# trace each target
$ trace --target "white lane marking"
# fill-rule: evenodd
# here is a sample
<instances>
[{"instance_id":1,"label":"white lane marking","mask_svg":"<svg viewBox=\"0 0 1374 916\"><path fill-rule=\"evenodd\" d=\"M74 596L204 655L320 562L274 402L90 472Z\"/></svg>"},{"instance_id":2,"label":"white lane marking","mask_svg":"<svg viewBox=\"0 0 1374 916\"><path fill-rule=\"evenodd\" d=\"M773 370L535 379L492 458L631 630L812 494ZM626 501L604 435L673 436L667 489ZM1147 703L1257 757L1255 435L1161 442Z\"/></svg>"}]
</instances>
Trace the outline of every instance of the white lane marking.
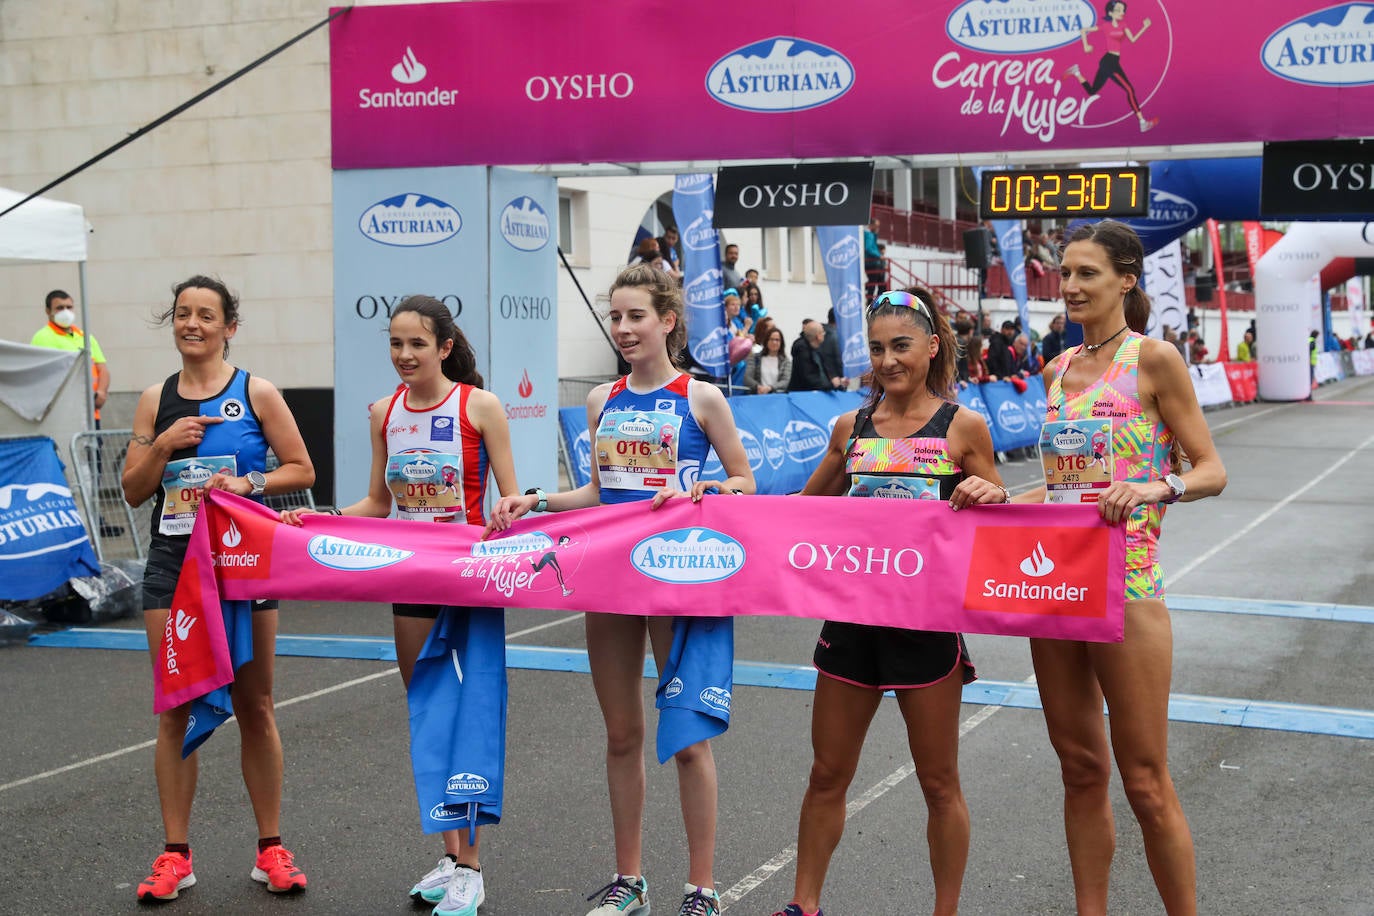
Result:
<instances>
[{"instance_id":1,"label":"white lane marking","mask_svg":"<svg viewBox=\"0 0 1374 916\"><path fill-rule=\"evenodd\" d=\"M558 619L508 634L506 638L507 642L526 635L577 620L580 620L585 617L585 613L578 613L576 614L570 614Z\"/></svg>"},{"instance_id":2,"label":"white lane marking","mask_svg":"<svg viewBox=\"0 0 1374 916\"><path fill-rule=\"evenodd\" d=\"M1210 427L1210 431L1213 433L1265 415L1289 406L1288 404L1282 404L1262 410Z\"/></svg>"},{"instance_id":3,"label":"white lane marking","mask_svg":"<svg viewBox=\"0 0 1374 916\"><path fill-rule=\"evenodd\" d=\"M721 894L722 911L730 904L737 903L795 860L798 851L795 843L785 848ZM909 762L894 771L847 804L845 818L847 822L872 803L915 773L915 765ZM960 724L959 735L961 739L1003 707L984 706ZM1023 683L1032 684L1036 681L1033 675Z\"/></svg>"},{"instance_id":4,"label":"white lane marking","mask_svg":"<svg viewBox=\"0 0 1374 916\"><path fill-rule=\"evenodd\" d=\"M1248 534L1290 503L1324 480L1374 441L1373 434L1359 445L1347 452L1327 469L1304 485L1276 503L1241 529L1212 547L1174 574L1166 579L1165 584L1166 591L1182 578L1196 569L1224 549Z\"/></svg>"}]
</instances>

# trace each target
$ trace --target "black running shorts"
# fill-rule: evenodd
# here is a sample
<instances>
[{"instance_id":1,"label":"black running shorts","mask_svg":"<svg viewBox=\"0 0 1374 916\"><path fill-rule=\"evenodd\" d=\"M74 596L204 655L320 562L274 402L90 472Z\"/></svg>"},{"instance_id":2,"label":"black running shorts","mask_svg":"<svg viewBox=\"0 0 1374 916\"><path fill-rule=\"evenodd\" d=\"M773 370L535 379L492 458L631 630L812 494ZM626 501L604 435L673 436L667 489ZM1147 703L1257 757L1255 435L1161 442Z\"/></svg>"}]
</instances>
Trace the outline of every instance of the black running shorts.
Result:
<instances>
[{"instance_id":1,"label":"black running shorts","mask_svg":"<svg viewBox=\"0 0 1374 916\"><path fill-rule=\"evenodd\" d=\"M170 609L179 576L189 542L189 537L172 538L155 536L150 543L142 584L142 610ZM277 599L253 600L252 607L253 612L278 609Z\"/></svg>"},{"instance_id":2,"label":"black running shorts","mask_svg":"<svg viewBox=\"0 0 1374 916\"><path fill-rule=\"evenodd\" d=\"M831 621L825 621L813 658L814 665L823 675L858 686L884 690L922 688L943 680L958 669L962 669L962 683L969 683L977 677L962 635L958 634L871 626Z\"/></svg>"}]
</instances>

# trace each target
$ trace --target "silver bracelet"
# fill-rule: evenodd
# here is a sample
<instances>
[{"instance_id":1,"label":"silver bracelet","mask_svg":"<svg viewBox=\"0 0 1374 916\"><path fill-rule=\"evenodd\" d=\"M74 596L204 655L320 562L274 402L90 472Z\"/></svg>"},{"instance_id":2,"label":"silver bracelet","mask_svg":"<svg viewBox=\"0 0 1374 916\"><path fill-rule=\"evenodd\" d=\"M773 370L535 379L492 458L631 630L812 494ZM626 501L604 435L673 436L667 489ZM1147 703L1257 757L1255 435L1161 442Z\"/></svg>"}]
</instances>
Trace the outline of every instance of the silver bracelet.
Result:
<instances>
[{"instance_id":1,"label":"silver bracelet","mask_svg":"<svg viewBox=\"0 0 1374 916\"><path fill-rule=\"evenodd\" d=\"M1008 489L1004 486L999 484L998 487L1003 491L1004 497L1003 504L1011 503L1011 495Z\"/></svg>"}]
</instances>

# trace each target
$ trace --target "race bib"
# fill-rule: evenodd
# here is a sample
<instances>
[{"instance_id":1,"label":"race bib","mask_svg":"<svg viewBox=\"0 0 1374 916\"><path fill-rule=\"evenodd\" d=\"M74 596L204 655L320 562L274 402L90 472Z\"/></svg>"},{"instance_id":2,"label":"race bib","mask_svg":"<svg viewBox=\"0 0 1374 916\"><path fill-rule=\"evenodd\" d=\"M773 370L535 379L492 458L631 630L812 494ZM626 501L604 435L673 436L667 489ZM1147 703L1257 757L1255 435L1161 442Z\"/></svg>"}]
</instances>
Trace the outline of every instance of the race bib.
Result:
<instances>
[{"instance_id":1,"label":"race bib","mask_svg":"<svg viewBox=\"0 0 1374 916\"><path fill-rule=\"evenodd\" d=\"M158 532L165 535L189 535L192 531L205 484L215 472L237 477L236 456L200 456L170 461L164 467L162 482L165 498L159 519Z\"/></svg>"},{"instance_id":2,"label":"race bib","mask_svg":"<svg viewBox=\"0 0 1374 916\"><path fill-rule=\"evenodd\" d=\"M462 461L459 455L437 452L407 452L389 456L386 471L386 481L401 516L431 520L444 520L464 513L462 482Z\"/></svg>"},{"instance_id":3,"label":"race bib","mask_svg":"<svg viewBox=\"0 0 1374 916\"><path fill-rule=\"evenodd\" d=\"M675 483L677 472L677 452L683 418L674 413L658 411L614 411L603 414L596 433L596 453L600 485L611 489L659 491Z\"/></svg>"},{"instance_id":4,"label":"race bib","mask_svg":"<svg viewBox=\"0 0 1374 916\"><path fill-rule=\"evenodd\" d=\"M1052 503L1094 503L1111 484L1113 464L1113 422L1110 418L1046 422L1041 429L1040 450L1048 494L1046 501Z\"/></svg>"},{"instance_id":5,"label":"race bib","mask_svg":"<svg viewBox=\"0 0 1374 916\"><path fill-rule=\"evenodd\" d=\"M920 477L887 477L870 475L852 474L851 485L848 495L859 497L917 499L939 499L941 494L938 480Z\"/></svg>"}]
</instances>

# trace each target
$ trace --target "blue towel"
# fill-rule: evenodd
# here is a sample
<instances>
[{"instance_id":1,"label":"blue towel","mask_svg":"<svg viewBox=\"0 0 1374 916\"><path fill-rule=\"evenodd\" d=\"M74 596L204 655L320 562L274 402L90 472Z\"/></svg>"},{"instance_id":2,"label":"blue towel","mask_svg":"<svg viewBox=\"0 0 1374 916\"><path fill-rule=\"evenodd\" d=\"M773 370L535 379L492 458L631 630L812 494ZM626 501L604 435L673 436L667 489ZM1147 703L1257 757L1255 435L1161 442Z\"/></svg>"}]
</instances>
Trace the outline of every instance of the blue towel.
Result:
<instances>
[{"instance_id":1,"label":"blue towel","mask_svg":"<svg viewBox=\"0 0 1374 916\"><path fill-rule=\"evenodd\" d=\"M720 735L728 728L733 684L733 618L678 617L674 620L673 643L656 691L656 705L659 710L656 746L659 763L664 763L678 752L694 744Z\"/></svg>"},{"instance_id":2,"label":"blue towel","mask_svg":"<svg viewBox=\"0 0 1374 916\"><path fill-rule=\"evenodd\" d=\"M233 715L231 683L192 701L187 727L183 740L182 757L186 758L211 736L215 729ZM232 665L235 671L253 658L252 602L244 600L235 601L223 600L221 606Z\"/></svg>"},{"instance_id":3,"label":"blue towel","mask_svg":"<svg viewBox=\"0 0 1374 916\"><path fill-rule=\"evenodd\" d=\"M408 691L412 763L423 831L433 833L466 827L473 843L477 826L500 822L503 790L507 693L504 610L500 609L443 607L417 660Z\"/></svg>"}]
</instances>

